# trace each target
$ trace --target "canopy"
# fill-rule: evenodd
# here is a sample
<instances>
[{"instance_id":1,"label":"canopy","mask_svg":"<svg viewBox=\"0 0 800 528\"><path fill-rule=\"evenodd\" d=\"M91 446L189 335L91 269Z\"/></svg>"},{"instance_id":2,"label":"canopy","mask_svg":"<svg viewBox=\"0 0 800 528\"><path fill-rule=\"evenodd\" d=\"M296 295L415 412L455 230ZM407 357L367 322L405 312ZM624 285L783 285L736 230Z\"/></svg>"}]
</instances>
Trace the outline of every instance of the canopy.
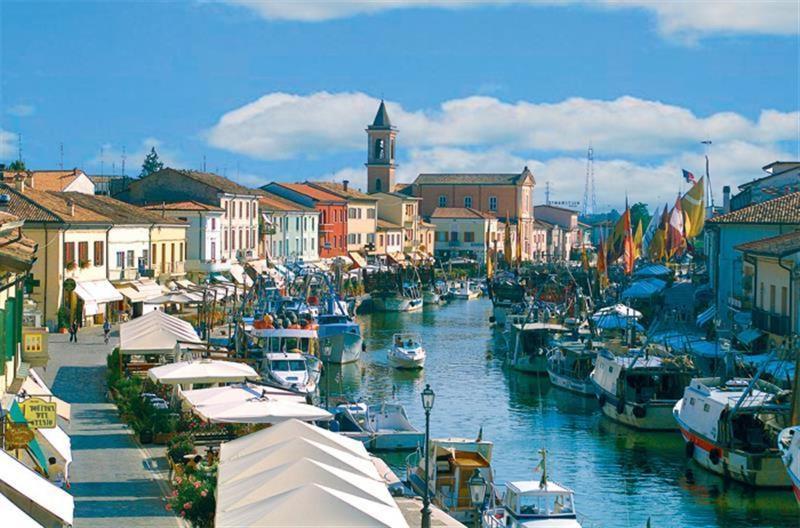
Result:
<instances>
[{"instance_id":1,"label":"canopy","mask_svg":"<svg viewBox=\"0 0 800 528\"><path fill-rule=\"evenodd\" d=\"M661 264L652 264L643 267L637 270L632 275L637 278L642 278L663 277L671 275L672 271L667 267Z\"/></svg>"},{"instance_id":2,"label":"canopy","mask_svg":"<svg viewBox=\"0 0 800 528\"><path fill-rule=\"evenodd\" d=\"M15 528L42 528L42 525L37 522L8 499L4 495L0 494L0 511L2 514L3 522Z\"/></svg>"},{"instance_id":3,"label":"canopy","mask_svg":"<svg viewBox=\"0 0 800 528\"><path fill-rule=\"evenodd\" d=\"M54 485L4 451L0 450L0 482L12 489L55 517L67 524L73 524L74 502L73 497L62 489ZM23 510L30 514L31 510L23 506Z\"/></svg>"},{"instance_id":4,"label":"canopy","mask_svg":"<svg viewBox=\"0 0 800 528\"><path fill-rule=\"evenodd\" d=\"M635 321L635 317L624 317L617 314L610 314L608 315L602 315L599 317L594 317L595 323L598 328L602 330L627 330L629 326L633 327L640 332L645 331L642 325Z\"/></svg>"},{"instance_id":5,"label":"canopy","mask_svg":"<svg viewBox=\"0 0 800 528\"><path fill-rule=\"evenodd\" d=\"M293 419L222 444L220 451L220 461L224 462L242 457L294 438L301 437L306 438L327 446L345 451L357 456L367 458L369 455L363 443L298 420Z\"/></svg>"},{"instance_id":6,"label":"canopy","mask_svg":"<svg viewBox=\"0 0 800 528\"><path fill-rule=\"evenodd\" d=\"M149 304L187 304L191 303L202 302L202 295L195 295L187 292L176 290L145 300Z\"/></svg>"},{"instance_id":7,"label":"canopy","mask_svg":"<svg viewBox=\"0 0 800 528\"><path fill-rule=\"evenodd\" d=\"M123 298L120 292L106 279L102 279L91 281L77 281L75 287L75 292L84 302L84 311L86 315L95 315L99 313L99 304L122 300Z\"/></svg>"},{"instance_id":8,"label":"canopy","mask_svg":"<svg viewBox=\"0 0 800 528\"><path fill-rule=\"evenodd\" d=\"M327 421L333 418L332 414L325 410L308 404L288 402L268 397L264 398L253 398L242 402L211 405L204 405L194 408L194 412L204 419L213 423L275 424L293 418L308 421Z\"/></svg>"},{"instance_id":9,"label":"canopy","mask_svg":"<svg viewBox=\"0 0 800 528\"><path fill-rule=\"evenodd\" d=\"M44 397L45 400L55 402L57 414L67 421L71 419L71 408L70 404L52 395L52 393L49 388L34 369L29 369L28 376L23 382L19 392L23 391L30 396L35 396Z\"/></svg>"},{"instance_id":10,"label":"canopy","mask_svg":"<svg viewBox=\"0 0 800 528\"><path fill-rule=\"evenodd\" d=\"M637 319L642 318L642 313L630 307L620 303L614 305L601 308L596 311L593 316L593 319L599 319L599 318L611 315L617 315L621 317L629 317Z\"/></svg>"},{"instance_id":11,"label":"canopy","mask_svg":"<svg viewBox=\"0 0 800 528\"><path fill-rule=\"evenodd\" d=\"M636 298L650 298L660 293L666 286L666 282L659 279L652 278L650 279L645 279L635 282L621 293L621 298L625 299Z\"/></svg>"},{"instance_id":12,"label":"canopy","mask_svg":"<svg viewBox=\"0 0 800 528\"><path fill-rule=\"evenodd\" d=\"M239 264L232 264L229 271L234 280L239 284L243 284L249 287L253 285L252 279L246 274L243 266Z\"/></svg>"},{"instance_id":13,"label":"canopy","mask_svg":"<svg viewBox=\"0 0 800 528\"><path fill-rule=\"evenodd\" d=\"M352 251L347 254L357 267L362 268L366 267L367 263L365 259L361 254L357 252Z\"/></svg>"},{"instance_id":14,"label":"canopy","mask_svg":"<svg viewBox=\"0 0 800 528\"><path fill-rule=\"evenodd\" d=\"M183 383L215 383L242 382L248 379L255 379L259 377L258 373L247 364L227 361L203 359L196 361L185 361L167 364L149 370L148 375L151 380L164 384L171 385Z\"/></svg>"},{"instance_id":15,"label":"canopy","mask_svg":"<svg viewBox=\"0 0 800 528\"><path fill-rule=\"evenodd\" d=\"M760 337L765 334L762 331L756 328L747 328L736 335L736 340L740 342L742 345L749 346Z\"/></svg>"},{"instance_id":16,"label":"canopy","mask_svg":"<svg viewBox=\"0 0 800 528\"><path fill-rule=\"evenodd\" d=\"M178 395L192 407L196 407L205 405L236 404L255 398L267 397L273 400L294 403L305 403L305 397L290 391L264 386L247 384L220 387L180 391Z\"/></svg>"},{"instance_id":17,"label":"canopy","mask_svg":"<svg viewBox=\"0 0 800 528\"><path fill-rule=\"evenodd\" d=\"M716 304L712 304L709 308L699 314L696 319L696 326L701 327L713 320L716 316L717 313Z\"/></svg>"},{"instance_id":18,"label":"canopy","mask_svg":"<svg viewBox=\"0 0 800 528\"><path fill-rule=\"evenodd\" d=\"M61 427L57 426L54 428L41 428L36 430L36 438L46 445L49 449L63 465L65 470L65 477L69 477L69 466L72 461L71 440Z\"/></svg>"},{"instance_id":19,"label":"canopy","mask_svg":"<svg viewBox=\"0 0 800 528\"><path fill-rule=\"evenodd\" d=\"M175 353L176 345L180 342L185 342L191 344L198 344L203 343L191 324L178 318L159 311L153 311L131 321L124 323L120 326L120 352L127 355L138 354L164 354L171 355Z\"/></svg>"}]
</instances>

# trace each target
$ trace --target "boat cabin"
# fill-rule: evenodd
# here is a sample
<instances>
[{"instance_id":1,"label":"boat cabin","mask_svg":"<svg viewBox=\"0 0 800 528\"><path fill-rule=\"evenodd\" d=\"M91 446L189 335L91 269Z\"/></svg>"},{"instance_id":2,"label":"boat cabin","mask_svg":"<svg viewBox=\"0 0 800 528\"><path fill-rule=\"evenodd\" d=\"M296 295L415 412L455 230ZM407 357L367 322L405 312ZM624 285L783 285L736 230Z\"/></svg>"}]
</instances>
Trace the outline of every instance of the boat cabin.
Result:
<instances>
[{"instance_id":1,"label":"boat cabin","mask_svg":"<svg viewBox=\"0 0 800 528\"><path fill-rule=\"evenodd\" d=\"M560 334L568 331L568 328L560 324L535 322L537 323L522 323L514 324L513 328L519 337L519 342L516 348L521 346L521 351L528 355L537 355L542 354L554 344L556 334Z\"/></svg>"},{"instance_id":2,"label":"boat cabin","mask_svg":"<svg viewBox=\"0 0 800 528\"><path fill-rule=\"evenodd\" d=\"M462 441L454 440L432 440L432 466L434 475L435 495L440 505L450 511L470 511L474 510L471 500L468 482L476 468L487 482L492 483L492 473L490 464L492 447L491 442Z\"/></svg>"},{"instance_id":3,"label":"boat cabin","mask_svg":"<svg viewBox=\"0 0 800 528\"><path fill-rule=\"evenodd\" d=\"M680 399L695 370L693 366L682 362L681 358L664 358L656 356L637 355L629 356L615 356L605 349L598 354L593 379L605 391L628 402L640 404L658 400L675 401Z\"/></svg>"},{"instance_id":4,"label":"boat cabin","mask_svg":"<svg viewBox=\"0 0 800 528\"><path fill-rule=\"evenodd\" d=\"M503 502L508 514L519 523L532 519L551 518L575 518L574 498L571 490L549 481L543 484L533 481L520 481L506 483L506 492ZM514 523L507 523L506 526L514 526Z\"/></svg>"},{"instance_id":5,"label":"boat cabin","mask_svg":"<svg viewBox=\"0 0 800 528\"><path fill-rule=\"evenodd\" d=\"M318 344L318 335L316 330L306 329L261 328L253 328L250 333L252 337L256 342L256 350L260 350L263 356L272 353L295 352L311 355L316 355L319 349ZM252 351L248 351L248 355L253 355Z\"/></svg>"}]
</instances>

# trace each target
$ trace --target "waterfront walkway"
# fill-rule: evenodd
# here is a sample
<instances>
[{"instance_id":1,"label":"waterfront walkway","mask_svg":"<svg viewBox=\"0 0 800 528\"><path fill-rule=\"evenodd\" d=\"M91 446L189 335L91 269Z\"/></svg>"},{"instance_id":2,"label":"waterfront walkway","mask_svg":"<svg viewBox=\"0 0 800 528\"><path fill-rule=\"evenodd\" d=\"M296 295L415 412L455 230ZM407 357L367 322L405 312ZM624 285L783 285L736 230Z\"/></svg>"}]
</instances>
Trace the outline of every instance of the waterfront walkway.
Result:
<instances>
[{"instance_id":1,"label":"waterfront walkway","mask_svg":"<svg viewBox=\"0 0 800 528\"><path fill-rule=\"evenodd\" d=\"M144 527L153 528L183 526L177 517L166 511L162 499L166 491L166 460L161 449L158 458L138 445L129 429L120 421L116 407L106 399L106 355L117 344L116 329L109 344L104 345L101 328L81 330L78 345L69 343L67 334L50 334L49 345L50 360L46 370L38 369L56 396L72 404L71 422L64 427L72 440L73 462L70 468L71 487L69 491L75 498L75 527Z\"/></svg>"}]
</instances>

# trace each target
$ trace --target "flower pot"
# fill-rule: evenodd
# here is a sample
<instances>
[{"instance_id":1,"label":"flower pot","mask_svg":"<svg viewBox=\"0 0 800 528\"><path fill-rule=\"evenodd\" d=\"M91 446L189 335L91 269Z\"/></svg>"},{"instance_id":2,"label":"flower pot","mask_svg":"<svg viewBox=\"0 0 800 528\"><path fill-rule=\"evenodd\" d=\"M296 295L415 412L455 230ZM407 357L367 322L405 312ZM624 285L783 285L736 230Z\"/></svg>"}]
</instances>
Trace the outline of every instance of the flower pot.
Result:
<instances>
[{"instance_id":1,"label":"flower pot","mask_svg":"<svg viewBox=\"0 0 800 528\"><path fill-rule=\"evenodd\" d=\"M59 328L59 333L64 334L65 334L67 333L67 329L62 327L63 328Z\"/></svg>"},{"instance_id":2,"label":"flower pot","mask_svg":"<svg viewBox=\"0 0 800 528\"><path fill-rule=\"evenodd\" d=\"M139 433L139 439L140 443L145 444L149 444L153 443L154 437L153 432L149 430L144 430Z\"/></svg>"},{"instance_id":3,"label":"flower pot","mask_svg":"<svg viewBox=\"0 0 800 528\"><path fill-rule=\"evenodd\" d=\"M154 443L161 445L167 444L177 433L175 432L169 432L165 433L155 433L154 438Z\"/></svg>"}]
</instances>

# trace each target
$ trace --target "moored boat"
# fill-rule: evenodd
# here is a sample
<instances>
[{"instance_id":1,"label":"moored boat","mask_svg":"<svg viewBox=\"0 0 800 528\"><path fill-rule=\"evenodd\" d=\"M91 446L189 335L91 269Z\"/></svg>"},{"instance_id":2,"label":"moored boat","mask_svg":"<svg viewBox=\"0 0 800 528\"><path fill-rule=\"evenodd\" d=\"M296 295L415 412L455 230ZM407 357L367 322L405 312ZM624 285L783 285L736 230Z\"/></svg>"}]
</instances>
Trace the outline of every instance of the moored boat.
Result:
<instances>
[{"instance_id":1,"label":"moored boat","mask_svg":"<svg viewBox=\"0 0 800 528\"><path fill-rule=\"evenodd\" d=\"M424 433L420 431L411 424L402 405L395 403L385 403L369 405L362 403L341 404L332 410L340 434L355 439L364 443L366 448L370 450L414 450L424 443Z\"/></svg>"},{"instance_id":2,"label":"moored boat","mask_svg":"<svg viewBox=\"0 0 800 528\"><path fill-rule=\"evenodd\" d=\"M489 322L498 327L505 327L508 315L515 312L520 313L525 309L525 290L514 274L507 272L500 272L495 275L487 285L488 294L492 301L493 305L493 312Z\"/></svg>"},{"instance_id":3,"label":"moored boat","mask_svg":"<svg viewBox=\"0 0 800 528\"><path fill-rule=\"evenodd\" d=\"M391 366L402 369L419 369L423 368L426 357L426 352L421 343L419 334L403 333L398 333L393 336L393 344L387 354L388 361Z\"/></svg>"},{"instance_id":4,"label":"moored boat","mask_svg":"<svg viewBox=\"0 0 800 528\"><path fill-rule=\"evenodd\" d=\"M423 306L423 302L422 293L418 285L409 282L405 282L400 290L386 290L373 292L371 295L375 308L381 311L390 312L409 312L421 310Z\"/></svg>"},{"instance_id":5,"label":"moored boat","mask_svg":"<svg viewBox=\"0 0 800 528\"><path fill-rule=\"evenodd\" d=\"M350 363L358 360L364 347L364 343L359 324L347 315L341 314L327 314L318 316L317 320L319 327L317 331L320 341L331 346L330 357L322 356L326 361L339 364Z\"/></svg>"},{"instance_id":6,"label":"moored boat","mask_svg":"<svg viewBox=\"0 0 800 528\"><path fill-rule=\"evenodd\" d=\"M450 291L452 298L462 300L470 300L477 299L481 294L480 286L473 283L468 279L464 280L454 284L450 289Z\"/></svg>"},{"instance_id":7,"label":"moored boat","mask_svg":"<svg viewBox=\"0 0 800 528\"><path fill-rule=\"evenodd\" d=\"M513 369L532 374L547 375L547 354L554 344L556 335L566 332L568 328L560 324L536 322L516 322L511 324L508 341L509 351L506 362Z\"/></svg>"},{"instance_id":8,"label":"moored boat","mask_svg":"<svg viewBox=\"0 0 800 528\"><path fill-rule=\"evenodd\" d=\"M570 341L559 343L552 348L547 359L547 370L551 383L557 387L586 396L595 396L595 390L590 378L595 362L597 354L597 349L593 348L590 342Z\"/></svg>"},{"instance_id":9,"label":"moored boat","mask_svg":"<svg viewBox=\"0 0 800 528\"><path fill-rule=\"evenodd\" d=\"M789 407L787 399L788 392L762 380L744 379L701 378L693 380L685 390L683 398L676 403L673 410L674 417L686 442L686 453L703 468L723 476L754 487L791 487L791 481L781 459L781 453L777 445L778 434L788 421Z\"/></svg>"},{"instance_id":10,"label":"moored boat","mask_svg":"<svg viewBox=\"0 0 800 528\"><path fill-rule=\"evenodd\" d=\"M793 492L799 504L800 502L800 426L795 426L784 429L778 436L778 448L781 453L781 457L792 484Z\"/></svg>"},{"instance_id":11,"label":"moored boat","mask_svg":"<svg viewBox=\"0 0 800 528\"><path fill-rule=\"evenodd\" d=\"M310 394L316 390L320 371L318 367L319 359L296 352L273 352L265 355L262 361L262 372L273 382L282 387L305 394Z\"/></svg>"}]
</instances>

